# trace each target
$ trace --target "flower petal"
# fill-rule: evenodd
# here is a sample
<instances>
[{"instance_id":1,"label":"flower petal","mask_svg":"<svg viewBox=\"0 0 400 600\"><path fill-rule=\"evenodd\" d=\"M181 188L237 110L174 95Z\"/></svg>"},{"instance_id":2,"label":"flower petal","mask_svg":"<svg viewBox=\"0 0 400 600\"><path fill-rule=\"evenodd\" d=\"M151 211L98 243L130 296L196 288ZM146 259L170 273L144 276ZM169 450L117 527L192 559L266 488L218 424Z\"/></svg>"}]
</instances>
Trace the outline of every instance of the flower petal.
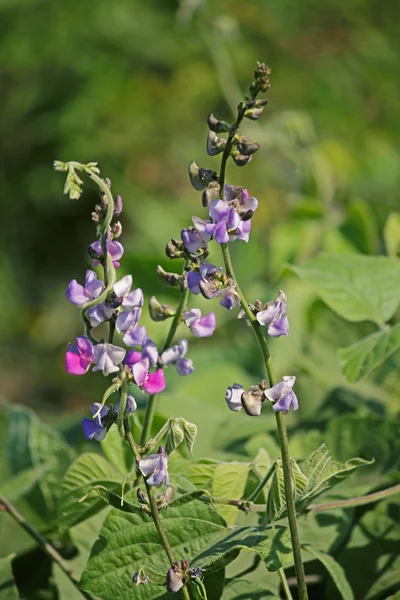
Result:
<instances>
[{"instance_id":1,"label":"flower petal","mask_svg":"<svg viewBox=\"0 0 400 600\"><path fill-rule=\"evenodd\" d=\"M193 334L197 337L209 337L214 333L216 325L216 319L215 314L212 312L198 320L198 321L192 324L190 328Z\"/></svg>"},{"instance_id":2,"label":"flower petal","mask_svg":"<svg viewBox=\"0 0 400 600\"><path fill-rule=\"evenodd\" d=\"M132 275L126 275L120 280L114 284L113 289L116 296L121 298L128 294L131 288L132 284Z\"/></svg>"},{"instance_id":3,"label":"flower petal","mask_svg":"<svg viewBox=\"0 0 400 600\"><path fill-rule=\"evenodd\" d=\"M162 369L158 369L155 373L151 373L147 378L142 385L144 391L149 394L156 394L162 392L166 386L165 377L164 373Z\"/></svg>"}]
</instances>

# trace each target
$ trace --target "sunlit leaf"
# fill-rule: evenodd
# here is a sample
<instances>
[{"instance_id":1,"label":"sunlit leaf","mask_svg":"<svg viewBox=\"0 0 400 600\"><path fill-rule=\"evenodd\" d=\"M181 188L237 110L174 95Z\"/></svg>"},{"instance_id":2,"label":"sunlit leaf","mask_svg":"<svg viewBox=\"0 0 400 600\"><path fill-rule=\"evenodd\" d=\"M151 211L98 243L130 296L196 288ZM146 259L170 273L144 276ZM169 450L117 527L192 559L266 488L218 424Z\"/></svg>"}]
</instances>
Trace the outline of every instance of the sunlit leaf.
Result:
<instances>
[{"instance_id":1,"label":"sunlit leaf","mask_svg":"<svg viewBox=\"0 0 400 600\"><path fill-rule=\"evenodd\" d=\"M353 592L347 580L344 570L336 561L333 557L310 546L304 546L304 549L311 554L324 565L332 578L343 600L354 600Z\"/></svg>"}]
</instances>

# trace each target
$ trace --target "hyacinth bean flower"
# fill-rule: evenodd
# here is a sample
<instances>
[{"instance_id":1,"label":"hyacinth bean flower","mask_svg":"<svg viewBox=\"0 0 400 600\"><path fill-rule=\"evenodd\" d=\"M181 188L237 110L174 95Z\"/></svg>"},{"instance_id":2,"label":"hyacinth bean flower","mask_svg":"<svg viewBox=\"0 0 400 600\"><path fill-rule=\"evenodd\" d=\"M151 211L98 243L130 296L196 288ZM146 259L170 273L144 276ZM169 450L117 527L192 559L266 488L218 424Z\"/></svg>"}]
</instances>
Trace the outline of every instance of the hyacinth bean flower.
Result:
<instances>
[{"instance_id":1,"label":"hyacinth bean flower","mask_svg":"<svg viewBox=\"0 0 400 600\"><path fill-rule=\"evenodd\" d=\"M89 309L87 313L90 323L91 327L94 328L98 326L105 321L110 319L114 312L115 308L104 301L97 305Z\"/></svg>"},{"instance_id":2,"label":"hyacinth bean flower","mask_svg":"<svg viewBox=\"0 0 400 600\"><path fill-rule=\"evenodd\" d=\"M222 290L217 294L222 297L219 303L220 305L229 310L233 309L236 306L240 305L240 296L233 287L229 287Z\"/></svg>"},{"instance_id":3,"label":"hyacinth bean flower","mask_svg":"<svg viewBox=\"0 0 400 600\"><path fill-rule=\"evenodd\" d=\"M97 274L93 271L87 269L85 276L85 285L83 286L73 279L69 284L65 295L70 302L78 306L82 306L88 302L98 297L104 289L104 283L97 278Z\"/></svg>"},{"instance_id":4,"label":"hyacinth bean flower","mask_svg":"<svg viewBox=\"0 0 400 600\"><path fill-rule=\"evenodd\" d=\"M235 208L222 200L214 200L209 207L209 215L213 222L205 224L205 231L213 237L219 244L227 243L230 239L228 231L231 230L236 230L239 226L241 222L240 215L236 212Z\"/></svg>"},{"instance_id":5,"label":"hyacinth bean flower","mask_svg":"<svg viewBox=\"0 0 400 600\"><path fill-rule=\"evenodd\" d=\"M183 358L186 354L188 349L188 343L186 339L180 339L176 345L164 351L161 355L161 359L164 365L167 366L171 364L174 364L179 375L184 376L190 375L194 370L192 360Z\"/></svg>"},{"instance_id":6,"label":"hyacinth bean flower","mask_svg":"<svg viewBox=\"0 0 400 600\"><path fill-rule=\"evenodd\" d=\"M173 567L172 567L168 570L167 575L167 590L171 593L175 593L182 589L183 585L183 578L181 573L177 573Z\"/></svg>"},{"instance_id":7,"label":"hyacinth bean flower","mask_svg":"<svg viewBox=\"0 0 400 600\"><path fill-rule=\"evenodd\" d=\"M207 283L211 280L209 276L221 271L221 268L215 266L205 261L201 261L199 268L199 272L191 270L188 274L188 286L192 293L196 295L200 294L201 291L200 286L201 281Z\"/></svg>"},{"instance_id":8,"label":"hyacinth bean flower","mask_svg":"<svg viewBox=\"0 0 400 600\"><path fill-rule=\"evenodd\" d=\"M229 386L226 391L225 398L227 404L230 410L238 412L243 408L242 402L242 398L244 391L243 387L240 384L234 383L233 386Z\"/></svg>"},{"instance_id":9,"label":"hyacinth bean flower","mask_svg":"<svg viewBox=\"0 0 400 600\"><path fill-rule=\"evenodd\" d=\"M111 255L112 263L115 268L118 268L120 265L119 261L123 255L124 251L122 244L116 241L107 241L107 252ZM101 259L103 256L103 252L100 240L97 240L89 246ZM95 267L100 264L100 261L96 259L93 259L93 266Z\"/></svg>"},{"instance_id":10,"label":"hyacinth bean flower","mask_svg":"<svg viewBox=\"0 0 400 600\"><path fill-rule=\"evenodd\" d=\"M245 221L249 220L253 215L258 206L258 201L255 197L250 197L248 191L240 186L231 186L226 184L224 188L225 194L225 200L230 204L235 207L242 220Z\"/></svg>"},{"instance_id":11,"label":"hyacinth bean flower","mask_svg":"<svg viewBox=\"0 0 400 600\"><path fill-rule=\"evenodd\" d=\"M107 426L103 423L103 419L107 418L109 411L108 407L104 406L100 409L101 403L91 403L90 409L93 415L99 413L94 420L85 418L82 420L82 424L85 437L89 440L94 439L100 441L104 439L108 431Z\"/></svg>"},{"instance_id":12,"label":"hyacinth bean flower","mask_svg":"<svg viewBox=\"0 0 400 600\"><path fill-rule=\"evenodd\" d=\"M169 485L168 462L168 457L164 448L160 446L158 453L149 456L140 460L139 463L139 468L142 474L146 477L147 484L151 486L160 487L162 484Z\"/></svg>"},{"instance_id":13,"label":"hyacinth bean flower","mask_svg":"<svg viewBox=\"0 0 400 600\"><path fill-rule=\"evenodd\" d=\"M268 334L273 337L278 337L284 335L288 336L289 328L288 319L286 315L287 311L287 299L285 293L281 290L274 301L267 304L265 310L258 312L256 318L261 325L268 325Z\"/></svg>"},{"instance_id":14,"label":"hyacinth bean flower","mask_svg":"<svg viewBox=\"0 0 400 600\"><path fill-rule=\"evenodd\" d=\"M135 364L139 362L144 358L147 358L154 366L158 363L159 355L158 350L156 345L150 338L146 338L142 346L142 351L132 350L128 352L125 358L124 363L131 368Z\"/></svg>"},{"instance_id":15,"label":"hyacinth bean flower","mask_svg":"<svg viewBox=\"0 0 400 600\"><path fill-rule=\"evenodd\" d=\"M126 352L124 349L109 343L101 343L94 346L94 358L95 366L93 367L93 371L97 371L101 370L105 376L107 376L112 373L120 371L118 365L122 362L125 356Z\"/></svg>"},{"instance_id":16,"label":"hyacinth bean flower","mask_svg":"<svg viewBox=\"0 0 400 600\"><path fill-rule=\"evenodd\" d=\"M132 371L135 382L143 391L149 394L156 394L163 391L166 386L164 372L160 369L153 373L149 373L150 362L148 358L142 358L141 360L133 364Z\"/></svg>"},{"instance_id":17,"label":"hyacinth bean flower","mask_svg":"<svg viewBox=\"0 0 400 600\"><path fill-rule=\"evenodd\" d=\"M273 402L273 410L283 412L286 414L291 407L294 411L298 409L298 401L296 396L292 389L295 382L295 376L284 376L280 382L271 388L267 389L264 393L267 399Z\"/></svg>"},{"instance_id":18,"label":"hyacinth bean flower","mask_svg":"<svg viewBox=\"0 0 400 600\"><path fill-rule=\"evenodd\" d=\"M186 324L191 330L193 334L197 337L207 337L211 336L214 332L216 325L216 321L215 314L212 312L202 318L200 309L195 308L188 311L184 312L184 320Z\"/></svg>"},{"instance_id":19,"label":"hyacinth bean flower","mask_svg":"<svg viewBox=\"0 0 400 600\"><path fill-rule=\"evenodd\" d=\"M75 345L69 343L66 355L66 372L73 375L83 375L88 371L89 367L94 361L95 357L93 344L87 337L77 337Z\"/></svg>"}]
</instances>

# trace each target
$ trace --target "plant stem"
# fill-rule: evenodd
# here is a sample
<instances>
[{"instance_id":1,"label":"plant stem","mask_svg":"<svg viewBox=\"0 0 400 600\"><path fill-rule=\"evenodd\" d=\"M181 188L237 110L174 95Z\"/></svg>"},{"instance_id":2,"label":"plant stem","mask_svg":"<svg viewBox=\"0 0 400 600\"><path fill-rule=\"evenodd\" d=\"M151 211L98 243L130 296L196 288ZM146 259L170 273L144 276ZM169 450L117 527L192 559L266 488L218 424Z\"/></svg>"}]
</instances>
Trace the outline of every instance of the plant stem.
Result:
<instances>
[{"instance_id":1,"label":"plant stem","mask_svg":"<svg viewBox=\"0 0 400 600\"><path fill-rule=\"evenodd\" d=\"M292 596L288 582L283 568L281 567L278 571L278 572L287 600L293 600L293 596Z\"/></svg>"},{"instance_id":2,"label":"plant stem","mask_svg":"<svg viewBox=\"0 0 400 600\"><path fill-rule=\"evenodd\" d=\"M15 521L39 544L42 549L60 568L83 597L89 600L94 600L93 596L89 593L79 588L79 580L73 573L69 565L68 564L57 551L33 526L28 523L15 507L4 498L0 496L0 507L6 510Z\"/></svg>"},{"instance_id":3,"label":"plant stem","mask_svg":"<svg viewBox=\"0 0 400 600\"><path fill-rule=\"evenodd\" d=\"M171 565L176 561L166 533L163 527L158 509L156 500L154 496L152 487L145 481L146 490L149 500L151 515L165 551ZM128 419L125 419L124 424L126 438L135 458L140 458L136 444L133 438ZM186 600L190 600L190 596L187 588L185 585L182 589L183 596Z\"/></svg>"},{"instance_id":4,"label":"plant stem","mask_svg":"<svg viewBox=\"0 0 400 600\"><path fill-rule=\"evenodd\" d=\"M307 510L313 512L320 512L343 508L351 508L366 505L383 499L394 494L400 493L400 484L367 495L344 500L334 501L322 504L312 504L307 507Z\"/></svg>"},{"instance_id":5,"label":"plant stem","mask_svg":"<svg viewBox=\"0 0 400 600\"><path fill-rule=\"evenodd\" d=\"M251 502L252 501L256 499L259 494L263 489L273 474L275 469L275 463L273 463L263 479L256 488L253 492L246 500Z\"/></svg>"},{"instance_id":6,"label":"plant stem","mask_svg":"<svg viewBox=\"0 0 400 600\"><path fill-rule=\"evenodd\" d=\"M173 319L166 339L162 348L161 353L171 345L181 320L182 315L185 310L190 291L187 287L183 292L175 315ZM157 395L155 394L149 396L144 419L140 440L140 445L145 444L150 434L156 408Z\"/></svg>"}]
</instances>

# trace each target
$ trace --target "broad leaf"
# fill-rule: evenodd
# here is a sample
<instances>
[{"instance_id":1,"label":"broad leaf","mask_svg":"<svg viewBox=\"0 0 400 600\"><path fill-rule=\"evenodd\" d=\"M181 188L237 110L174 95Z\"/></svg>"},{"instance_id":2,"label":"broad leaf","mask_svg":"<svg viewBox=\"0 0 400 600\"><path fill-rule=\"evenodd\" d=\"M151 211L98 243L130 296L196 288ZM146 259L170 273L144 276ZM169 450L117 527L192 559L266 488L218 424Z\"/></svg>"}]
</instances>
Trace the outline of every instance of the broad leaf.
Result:
<instances>
[{"instance_id":1,"label":"broad leaf","mask_svg":"<svg viewBox=\"0 0 400 600\"><path fill-rule=\"evenodd\" d=\"M172 418L169 421L169 425L166 437L165 443L165 447L167 454L171 454L175 448L179 446L184 439L184 433L181 424L180 419Z\"/></svg>"},{"instance_id":2,"label":"broad leaf","mask_svg":"<svg viewBox=\"0 0 400 600\"><path fill-rule=\"evenodd\" d=\"M324 444L319 448L299 467L295 460L291 458L292 466L292 480L297 512L304 511L314 498L336 485L345 479L361 466L367 465L371 462L358 458L351 459L345 463L340 463L332 459L326 446ZM272 522L286 515L286 504L283 471L282 463L280 459L276 461L276 466L267 502L267 519Z\"/></svg>"},{"instance_id":3,"label":"broad leaf","mask_svg":"<svg viewBox=\"0 0 400 600\"><path fill-rule=\"evenodd\" d=\"M94 494L87 497L83 502L79 501L95 486L102 486L112 491L118 489L121 485L121 475L115 471L113 467L100 455L92 453L83 453L71 466L65 476L62 486L62 493L59 506L59 518L61 526L66 527L70 527L88 518L100 510L104 507L104 502L98 495Z\"/></svg>"},{"instance_id":4,"label":"broad leaf","mask_svg":"<svg viewBox=\"0 0 400 600\"><path fill-rule=\"evenodd\" d=\"M132 597L132 573L143 567L159 573L167 572L169 564L152 519L144 514L127 514L113 508L101 528L99 540L95 544L81 582L83 588L104 600L127 600ZM256 527L242 527L234 531L226 527L225 522L209 504L197 501L180 506L170 506L168 510L161 514L162 522L176 559L187 559L193 567L198 566L204 569L206 578L218 572L223 572L224 567L235 559L242 549L254 552L260 551L267 555L271 553L272 541L269 547L265 541L277 534L271 530L261 530ZM150 583L135 589L135 597L139 600L149 600L160 597L160 589ZM134 502L133 491L128 494L127 501Z\"/></svg>"},{"instance_id":5,"label":"broad leaf","mask_svg":"<svg viewBox=\"0 0 400 600\"><path fill-rule=\"evenodd\" d=\"M25 469L13 477L13 478L0 483L0 490L1 494L11 501L14 502L32 490L32 489L41 479L46 473L48 469L48 465L44 464L37 467Z\"/></svg>"},{"instance_id":6,"label":"broad leaf","mask_svg":"<svg viewBox=\"0 0 400 600\"><path fill-rule=\"evenodd\" d=\"M6 441L6 454L10 470L14 476L28 469L44 468L46 472L40 479L35 487L40 492L40 496L33 489L30 497L34 505L41 514L55 516L60 489L60 482L73 459L73 451L58 433L39 419L30 409L20 406L14 406L10 412L10 418Z\"/></svg>"},{"instance_id":7,"label":"broad leaf","mask_svg":"<svg viewBox=\"0 0 400 600\"><path fill-rule=\"evenodd\" d=\"M353 383L367 376L371 371L382 363L393 353L400 348L400 323L391 329L377 332L357 342L346 348L339 349L338 353L341 365L342 371L349 381Z\"/></svg>"},{"instance_id":8,"label":"broad leaf","mask_svg":"<svg viewBox=\"0 0 400 600\"><path fill-rule=\"evenodd\" d=\"M308 552L315 558L321 562L330 574L335 584L343 599L344 600L354 600L354 596L351 588L348 582L343 568L337 563L333 557L310 546L304 546L304 550Z\"/></svg>"},{"instance_id":9,"label":"broad leaf","mask_svg":"<svg viewBox=\"0 0 400 600\"><path fill-rule=\"evenodd\" d=\"M11 563L15 555L12 554L6 557L0 559L0 600L18 600L19 596L18 592L13 575Z\"/></svg>"},{"instance_id":10,"label":"broad leaf","mask_svg":"<svg viewBox=\"0 0 400 600\"><path fill-rule=\"evenodd\" d=\"M131 472L134 467L134 457L132 452L127 443L122 439L116 426L112 426L105 437L101 442L101 447L106 457L111 464L115 466L122 475L126 475L127 473Z\"/></svg>"},{"instance_id":11,"label":"broad leaf","mask_svg":"<svg viewBox=\"0 0 400 600\"><path fill-rule=\"evenodd\" d=\"M234 463L221 463L217 465L213 473L212 479L211 492L214 497L221 498L238 500L242 498L245 490L249 470L251 465L248 463L232 462ZM228 525L234 525L239 515L239 511L236 507L222 504L217 504L217 511L224 517Z\"/></svg>"},{"instance_id":12,"label":"broad leaf","mask_svg":"<svg viewBox=\"0 0 400 600\"><path fill-rule=\"evenodd\" d=\"M384 257L367 256L355 254L334 254L322 253L314 259L305 264L298 266L290 266L290 269L314 289L327 305L345 319L353 322L368 320L381 324L389 320L395 312L400 302L399 290L400 270L400 262L392 258Z\"/></svg>"}]
</instances>

